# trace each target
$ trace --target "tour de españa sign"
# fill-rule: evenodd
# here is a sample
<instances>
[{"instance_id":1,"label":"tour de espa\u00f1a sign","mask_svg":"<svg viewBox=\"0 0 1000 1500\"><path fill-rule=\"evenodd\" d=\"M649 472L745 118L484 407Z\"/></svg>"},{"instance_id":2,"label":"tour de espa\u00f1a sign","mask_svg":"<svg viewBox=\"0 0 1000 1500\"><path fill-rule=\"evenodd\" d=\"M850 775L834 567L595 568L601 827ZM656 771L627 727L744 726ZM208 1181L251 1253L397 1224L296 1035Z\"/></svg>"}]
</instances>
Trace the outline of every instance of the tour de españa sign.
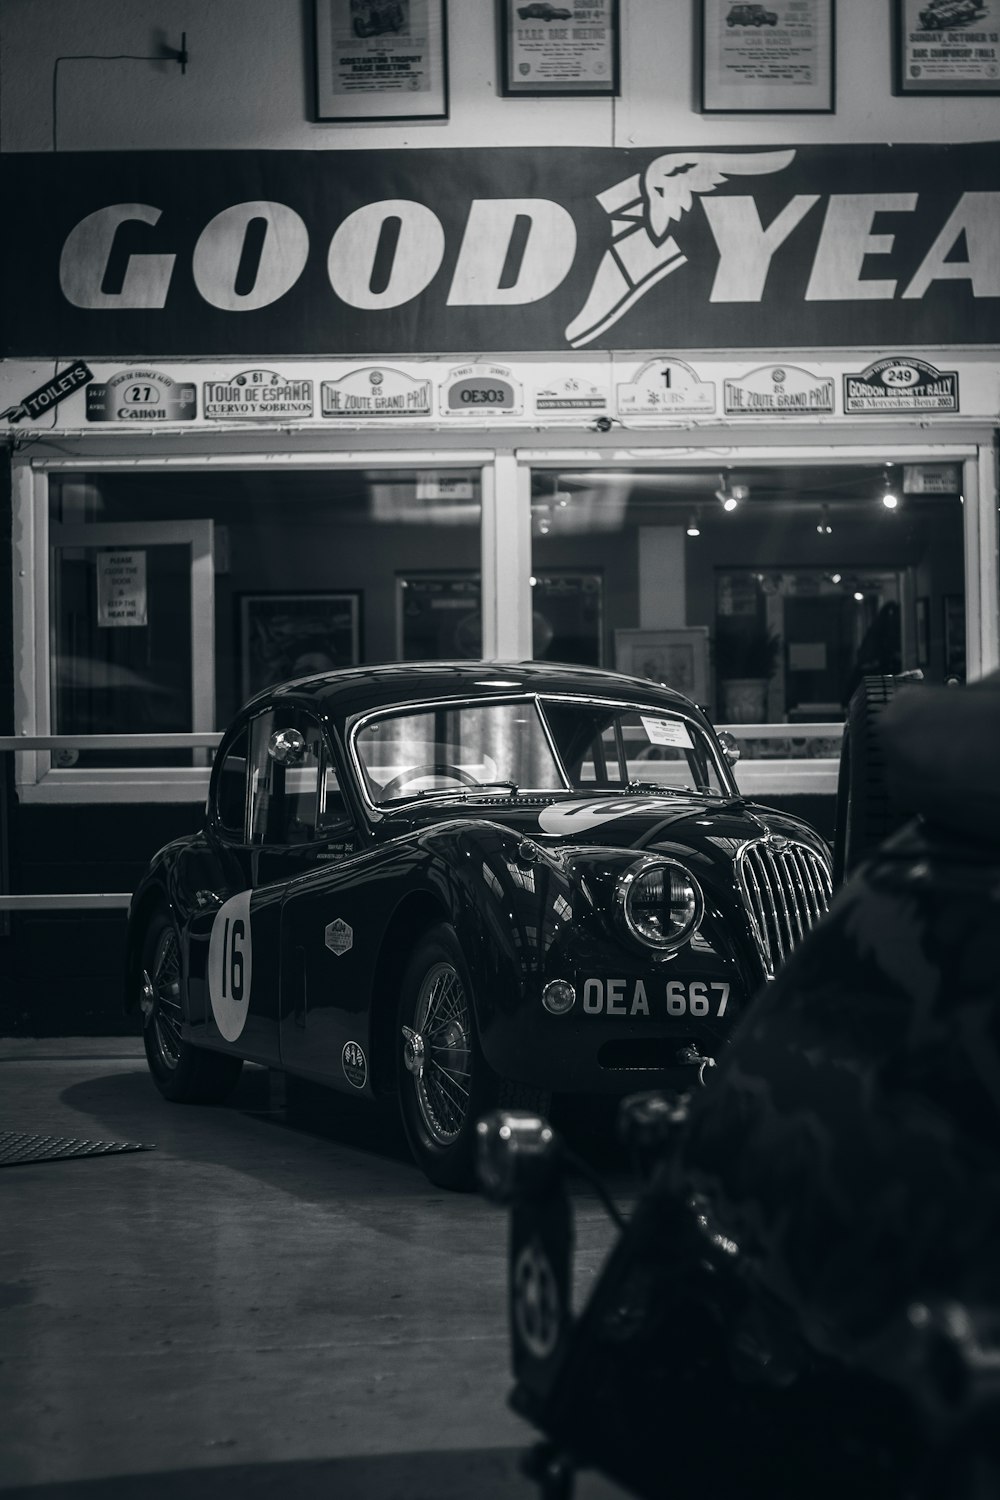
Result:
<instances>
[{"instance_id":1,"label":"tour de espa\u00f1a sign","mask_svg":"<svg viewBox=\"0 0 1000 1500\"><path fill-rule=\"evenodd\" d=\"M88 357L217 355L267 357L542 351L947 346L1000 344L1000 149L994 142L948 145L611 149L585 148L14 154L0 158L0 174L13 228L0 245L5 291L0 355L47 358L68 347Z\"/></svg>"}]
</instances>

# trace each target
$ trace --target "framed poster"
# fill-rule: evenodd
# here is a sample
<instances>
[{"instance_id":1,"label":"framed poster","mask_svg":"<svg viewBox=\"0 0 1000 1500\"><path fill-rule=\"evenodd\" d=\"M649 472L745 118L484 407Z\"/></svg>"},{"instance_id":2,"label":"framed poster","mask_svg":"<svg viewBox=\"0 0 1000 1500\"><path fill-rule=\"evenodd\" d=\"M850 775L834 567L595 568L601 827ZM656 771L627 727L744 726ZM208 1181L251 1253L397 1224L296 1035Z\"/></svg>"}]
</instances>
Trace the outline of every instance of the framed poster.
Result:
<instances>
[{"instance_id":1,"label":"framed poster","mask_svg":"<svg viewBox=\"0 0 1000 1500\"><path fill-rule=\"evenodd\" d=\"M500 0L500 22L502 63L501 86L505 96L616 96L619 92L620 60L620 30L619 0L571 0L566 4L552 4L545 0Z\"/></svg>"},{"instance_id":2,"label":"framed poster","mask_svg":"<svg viewBox=\"0 0 1000 1500\"><path fill-rule=\"evenodd\" d=\"M930 631L929 598L925 596L918 596L915 601L916 666L920 668L928 667L930 659Z\"/></svg>"},{"instance_id":3,"label":"framed poster","mask_svg":"<svg viewBox=\"0 0 1000 1500\"><path fill-rule=\"evenodd\" d=\"M265 687L284 680L357 664L360 659L360 592L329 593L245 593L239 597L239 638L242 697L244 701Z\"/></svg>"},{"instance_id":4,"label":"framed poster","mask_svg":"<svg viewBox=\"0 0 1000 1500\"><path fill-rule=\"evenodd\" d=\"M456 570L448 572L416 572L397 576L397 658L402 661L476 659L482 655L482 623L480 575L474 571Z\"/></svg>"},{"instance_id":5,"label":"framed poster","mask_svg":"<svg viewBox=\"0 0 1000 1500\"><path fill-rule=\"evenodd\" d=\"M732 0L700 0L701 108L702 113L832 113L835 108L835 0L770 0L765 4L736 3Z\"/></svg>"},{"instance_id":6,"label":"framed poster","mask_svg":"<svg viewBox=\"0 0 1000 1500\"><path fill-rule=\"evenodd\" d=\"M708 651L709 631L707 626L652 629L616 629L615 634L616 671L672 687L702 706L708 702Z\"/></svg>"},{"instance_id":7,"label":"framed poster","mask_svg":"<svg viewBox=\"0 0 1000 1500\"><path fill-rule=\"evenodd\" d=\"M603 575L599 570L538 569L532 578L532 634L534 659L556 661L595 667L603 667Z\"/></svg>"},{"instance_id":8,"label":"framed poster","mask_svg":"<svg viewBox=\"0 0 1000 1500\"><path fill-rule=\"evenodd\" d=\"M963 594L948 594L943 597L943 629L944 673L946 679L954 678L961 682L965 682L966 670L966 644L965 599Z\"/></svg>"},{"instance_id":9,"label":"framed poster","mask_svg":"<svg viewBox=\"0 0 1000 1500\"><path fill-rule=\"evenodd\" d=\"M895 0L893 91L897 94L1000 94L1000 0Z\"/></svg>"},{"instance_id":10,"label":"framed poster","mask_svg":"<svg viewBox=\"0 0 1000 1500\"><path fill-rule=\"evenodd\" d=\"M316 78L316 119L322 121L371 121L418 118L443 119L448 117L448 88L446 0L314 0L314 35Z\"/></svg>"}]
</instances>

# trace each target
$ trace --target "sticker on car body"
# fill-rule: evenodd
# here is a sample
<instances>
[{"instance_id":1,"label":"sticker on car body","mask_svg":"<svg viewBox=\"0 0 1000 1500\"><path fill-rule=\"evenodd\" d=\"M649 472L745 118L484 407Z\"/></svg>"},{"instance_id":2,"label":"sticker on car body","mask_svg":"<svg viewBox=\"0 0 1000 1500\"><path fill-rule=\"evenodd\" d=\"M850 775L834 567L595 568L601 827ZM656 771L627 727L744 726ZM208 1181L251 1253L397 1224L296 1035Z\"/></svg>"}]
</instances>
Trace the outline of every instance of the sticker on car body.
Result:
<instances>
[{"instance_id":1,"label":"sticker on car body","mask_svg":"<svg viewBox=\"0 0 1000 1500\"><path fill-rule=\"evenodd\" d=\"M344 1046L342 1052L342 1067L348 1082L354 1087L360 1089L364 1088L367 1080L367 1060L363 1049L357 1042L349 1041Z\"/></svg>"},{"instance_id":2,"label":"sticker on car body","mask_svg":"<svg viewBox=\"0 0 1000 1500\"><path fill-rule=\"evenodd\" d=\"M630 796L623 798L603 799L590 802L565 804L555 803L543 809L539 815L539 827L545 833L567 836L591 830L612 821L629 815L654 813L665 817L670 815L663 798L649 798Z\"/></svg>"},{"instance_id":3,"label":"sticker on car body","mask_svg":"<svg viewBox=\"0 0 1000 1500\"><path fill-rule=\"evenodd\" d=\"M230 898L216 913L211 933L208 962L209 997L213 1016L223 1038L231 1043L237 1041L246 1025L252 986L252 934L250 913L251 891L246 890Z\"/></svg>"}]
</instances>

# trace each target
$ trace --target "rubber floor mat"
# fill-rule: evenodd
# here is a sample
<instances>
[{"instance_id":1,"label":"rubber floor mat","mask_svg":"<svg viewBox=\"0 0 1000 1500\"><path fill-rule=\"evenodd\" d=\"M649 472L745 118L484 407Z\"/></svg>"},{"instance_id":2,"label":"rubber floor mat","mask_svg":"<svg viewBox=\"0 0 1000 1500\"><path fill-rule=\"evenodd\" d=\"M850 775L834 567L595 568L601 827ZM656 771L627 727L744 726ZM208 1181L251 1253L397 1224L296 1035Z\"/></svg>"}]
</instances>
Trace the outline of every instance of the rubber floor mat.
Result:
<instances>
[{"instance_id":1,"label":"rubber floor mat","mask_svg":"<svg viewBox=\"0 0 1000 1500\"><path fill-rule=\"evenodd\" d=\"M151 1145L127 1142L82 1140L62 1137L0 1131L0 1167L34 1162L98 1156L154 1149Z\"/></svg>"}]
</instances>

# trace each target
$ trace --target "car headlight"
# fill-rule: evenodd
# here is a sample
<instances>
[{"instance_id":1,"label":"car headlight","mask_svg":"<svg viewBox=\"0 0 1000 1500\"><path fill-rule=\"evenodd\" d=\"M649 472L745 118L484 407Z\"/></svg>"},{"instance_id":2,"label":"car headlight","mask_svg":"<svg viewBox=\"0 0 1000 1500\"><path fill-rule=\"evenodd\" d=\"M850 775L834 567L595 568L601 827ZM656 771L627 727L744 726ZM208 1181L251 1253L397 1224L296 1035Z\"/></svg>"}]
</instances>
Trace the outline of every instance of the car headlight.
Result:
<instances>
[{"instance_id":1,"label":"car headlight","mask_svg":"<svg viewBox=\"0 0 1000 1500\"><path fill-rule=\"evenodd\" d=\"M689 939L699 926L704 913L704 898L699 883L684 866L675 861L648 855L634 864L618 878L615 894L617 916L630 937L647 947L665 951L673 950Z\"/></svg>"}]
</instances>

